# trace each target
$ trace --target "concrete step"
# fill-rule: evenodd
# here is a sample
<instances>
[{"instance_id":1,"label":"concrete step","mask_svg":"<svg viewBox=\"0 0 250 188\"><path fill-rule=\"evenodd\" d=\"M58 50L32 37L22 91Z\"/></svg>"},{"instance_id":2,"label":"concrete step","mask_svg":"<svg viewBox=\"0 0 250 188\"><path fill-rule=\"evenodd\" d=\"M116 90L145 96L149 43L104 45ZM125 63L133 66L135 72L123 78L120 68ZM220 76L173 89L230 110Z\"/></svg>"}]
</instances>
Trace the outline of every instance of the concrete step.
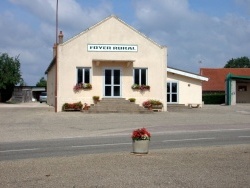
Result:
<instances>
[{"instance_id":1,"label":"concrete step","mask_svg":"<svg viewBox=\"0 0 250 188\"><path fill-rule=\"evenodd\" d=\"M83 112L88 113L154 113L150 110L146 109L139 105L124 99L125 98L104 98L96 104L90 106L89 110Z\"/></svg>"},{"instance_id":2,"label":"concrete step","mask_svg":"<svg viewBox=\"0 0 250 188\"><path fill-rule=\"evenodd\" d=\"M168 104L167 107L167 111L172 112L177 112L184 111L188 109L188 107L183 104Z\"/></svg>"}]
</instances>

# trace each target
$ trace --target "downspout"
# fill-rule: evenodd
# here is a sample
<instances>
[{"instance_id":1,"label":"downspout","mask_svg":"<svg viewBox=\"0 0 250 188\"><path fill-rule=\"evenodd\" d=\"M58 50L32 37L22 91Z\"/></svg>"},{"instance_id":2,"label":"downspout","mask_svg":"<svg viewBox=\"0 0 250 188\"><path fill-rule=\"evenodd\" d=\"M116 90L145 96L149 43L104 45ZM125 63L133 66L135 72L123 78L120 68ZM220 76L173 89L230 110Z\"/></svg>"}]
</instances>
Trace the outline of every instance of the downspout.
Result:
<instances>
[{"instance_id":1,"label":"downspout","mask_svg":"<svg viewBox=\"0 0 250 188\"><path fill-rule=\"evenodd\" d=\"M57 0L56 7L56 50L55 65L55 112L58 112L57 107L57 92L58 88L57 83L57 72L58 66L57 68L58 61L57 63L58 59L58 0Z\"/></svg>"},{"instance_id":2,"label":"downspout","mask_svg":"<svg viewBox=\"0 0 250 188\"><path fill-rule=\"evenodd\" d=\"M232 78L231 73L229 73L226 78L226 83L227 89L226 87L227 93L226 104L229 105L231 105L231 76Z\"/></svg>"}]
</instances>

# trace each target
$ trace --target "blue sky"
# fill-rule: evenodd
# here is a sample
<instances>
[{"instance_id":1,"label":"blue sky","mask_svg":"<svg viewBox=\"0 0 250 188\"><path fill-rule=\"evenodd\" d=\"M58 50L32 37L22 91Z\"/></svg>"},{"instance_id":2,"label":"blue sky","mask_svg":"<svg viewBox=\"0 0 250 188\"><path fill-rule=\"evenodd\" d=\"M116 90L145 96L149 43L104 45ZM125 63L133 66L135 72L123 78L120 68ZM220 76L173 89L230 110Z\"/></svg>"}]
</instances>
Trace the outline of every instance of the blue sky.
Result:
<instances>
[{"instance_id":1,"label":"blue sky","mask_svg":"<svg viewBox=\"0 0 250 188\"><path fill-rule=\"evenodd\" d=\"M244 56L250 57L250 0L59 0L59 29L63 31L65 40L70 38L112 14L116 15L121 19L161 45L167 46L168 50L168 66L190 72L198 73L200 67L216 68L220 68L224 66L229 59ZM7 53L12 56L20 55L21 69L24 80L28 85L35 85L44 74L52 58L52 47L55 41L55 12L56 0L0 0L0 53Z\"/></svg>"}]
</instances>

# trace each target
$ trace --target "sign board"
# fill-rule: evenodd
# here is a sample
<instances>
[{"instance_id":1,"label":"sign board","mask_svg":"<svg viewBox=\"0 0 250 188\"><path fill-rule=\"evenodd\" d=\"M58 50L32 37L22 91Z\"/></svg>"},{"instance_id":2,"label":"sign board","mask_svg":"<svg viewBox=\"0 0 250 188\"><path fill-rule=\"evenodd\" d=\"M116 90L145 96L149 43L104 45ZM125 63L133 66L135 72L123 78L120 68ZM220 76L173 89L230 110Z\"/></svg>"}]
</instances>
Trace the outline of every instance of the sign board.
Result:
<instances>
[{"instance_id":1,"label":"sign board","mask_svg":"<svg viewBox=\"0 0 250 188\"><path fill-rule=\"evenodd\" d=\"M126 45L116 44L118 45L112 44L88 44L87 47L88 51L91 52L137 52L138 50L138 46L136 45Z\"/></svg>"}]
</instances>

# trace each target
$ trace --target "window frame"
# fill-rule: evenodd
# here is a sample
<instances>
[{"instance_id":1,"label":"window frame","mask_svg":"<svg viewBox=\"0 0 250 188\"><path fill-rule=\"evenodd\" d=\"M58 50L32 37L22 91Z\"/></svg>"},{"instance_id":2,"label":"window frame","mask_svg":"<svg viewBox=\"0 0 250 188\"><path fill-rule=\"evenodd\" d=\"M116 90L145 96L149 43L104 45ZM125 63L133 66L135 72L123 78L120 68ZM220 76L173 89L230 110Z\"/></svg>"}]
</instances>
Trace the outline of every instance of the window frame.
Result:
<instances>
[{"instance_id":1,"label":"window frame","mask_svg":"<svg viewBox=\"0 0 250 188\"><path fill-rule=\"evenodd\" d=\"M92 71L91 67L76 67L76 84L83 83L87 83L91 84L92 82L92 78L91 80L92 74L91 69ZM82 82L79 82L78 77L78 71L79 69L82 70ZM88 77L89 81L90 82L84 82L86 81L85 78L85 70L89 70L89 79Z\"/></svg>"},{"instance_id":2,"label":"window frame","mask_svg":"<svg viewBox=\"0 0 250 188\"><path fill-rule=\"evenodd\" d=\"M168 90L167 91L167 97L166 95L167 99L167 104L178 104L179 102L179 81L174 81L174 80L172 81L168 81L167 84L167 89L168 89L168 84L170 85L170 89L169 93ZM172 84L176 84L176 92L173 92L172 89ZM174 102L173 103L172 97L172 95L176 95L176 100L178 101ZM168 94L169 96L170 101L168 101Z\"/></svg>"},{"instance_id":3,"label":"window frame","mask_svg":"<svg viewBox=\"0 0 250 188\"><path fill-rule=\"evenodd\" d=\"M148 68L134 68L133 71L133 82L134 84L143 85L148 85ZM135 80L136 80L135 75L135 70L139 70L139 83L136 83ZM145 82L147 83L143 84L142 83L142 70L145 70Z\"/></svg>"}]
</instances>

